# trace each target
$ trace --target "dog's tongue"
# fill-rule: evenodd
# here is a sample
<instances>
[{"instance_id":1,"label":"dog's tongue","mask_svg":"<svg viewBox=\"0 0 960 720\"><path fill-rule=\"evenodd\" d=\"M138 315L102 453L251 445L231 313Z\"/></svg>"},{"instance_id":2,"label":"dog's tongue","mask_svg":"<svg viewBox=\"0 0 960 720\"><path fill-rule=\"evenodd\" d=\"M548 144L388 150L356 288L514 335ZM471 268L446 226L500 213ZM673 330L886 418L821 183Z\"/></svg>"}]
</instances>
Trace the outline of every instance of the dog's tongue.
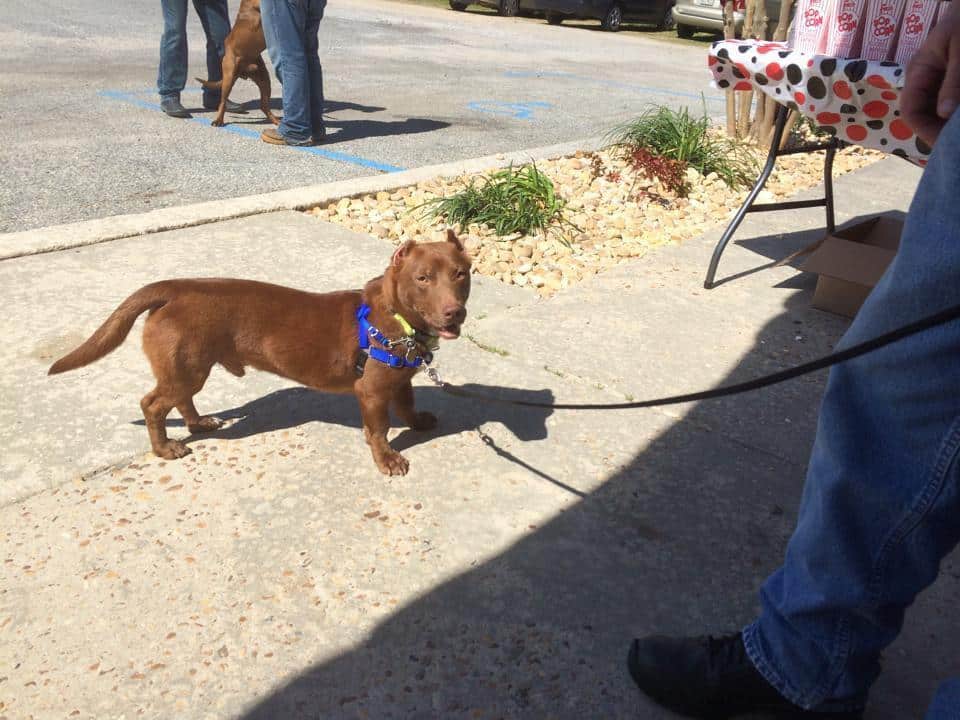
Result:
<instances>
[{"instance_id":1,"label":"dog's tongue","mask_svg":"<svg viewBox=\"0 0 960 720\"><path fill-rule=\"evenodd\" d=\"M438 334L441 338L448 339L455 339L459 337L459 327L453 326L448 327L450 328L441 328L438 330Z\"/></svg>"}]
</instances>

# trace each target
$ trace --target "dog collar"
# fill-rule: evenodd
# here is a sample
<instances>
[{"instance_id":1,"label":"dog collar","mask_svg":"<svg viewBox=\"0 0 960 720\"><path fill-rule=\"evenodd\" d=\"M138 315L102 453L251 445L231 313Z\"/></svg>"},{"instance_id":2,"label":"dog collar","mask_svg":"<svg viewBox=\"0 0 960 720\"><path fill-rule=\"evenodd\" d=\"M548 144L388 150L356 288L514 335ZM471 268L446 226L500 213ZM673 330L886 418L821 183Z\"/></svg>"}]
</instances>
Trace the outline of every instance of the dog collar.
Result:
<instances>
[{"instance_id":1,"label":"dog collar","mask_svg":"<svg viewBox=\"0 0 960 720\"><path fill-rule=\"evenodd\" d=\"M406 336L412 337L419 343L423 345L429 350L433 351L438 349L439 345L439 339L437 335L430 334L416 329L399 313L395 313L393 317L401 326Z\"/></svg>"},{"instance_id":2,"label":"dog collar","mask_svg":"<svg viewBox=\"0 0 960 720\"><path fill-rule=\"evenodd\" d=\"M370 323L368 319L371 309L367 304L361 304L355 313L358 323L358 341L360 352L355 368L358 375L362 375L367 359L372 358L393 368L419 368L432 362L433 354L430 349L422 353L417 352L417 332L402 316L394 315L405 332L404 337L392 340L388 338L377 328ZM396 347L402 347L406 350L403 356L396 355L389 351ZM371 346L371 340L378 343L384 347Z\"/></svg>"}]
</instances>

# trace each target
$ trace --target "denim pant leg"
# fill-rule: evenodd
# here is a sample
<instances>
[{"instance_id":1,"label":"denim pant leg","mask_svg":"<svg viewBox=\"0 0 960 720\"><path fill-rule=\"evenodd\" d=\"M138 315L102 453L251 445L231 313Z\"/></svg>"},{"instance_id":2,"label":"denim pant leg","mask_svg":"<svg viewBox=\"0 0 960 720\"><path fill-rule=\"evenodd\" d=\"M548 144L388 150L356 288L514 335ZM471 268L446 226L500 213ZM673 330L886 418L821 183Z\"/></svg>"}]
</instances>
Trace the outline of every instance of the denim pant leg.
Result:
<instances>
[{"instance_id":1,"label":"denim pant leg","mask_svg":"<svg viewBox=\"0 0 960 720\"><path fill-rule=\"evenodd\" d=\"M222 58L224 54L224 41L231 28L227 0L193 0L194 7L202 25L206 38L206 51L207 79L214 82L222 80ZM203 95L206 104L219 100L219 91L209 91L205 89Z\"/></svg>"},{"instance_id":2,"label":"denim pant leg","mask_svg":"<svg viewBox=\"0 0 960 720\"><path fill-rule=\"evenodd\" d=\"M282 68L282 60L280 52L280 46L273 20L270 4L271 0L262 0L261 7L261 19L267 47L268 56L273 67L274 74L281 86L283 85Z\"/></svg>"},{"instance_id":3,"label":"denim pant leg","mask_svg":"<svg viewBox=\"0 0 960 720\"><path fill-rule=\"evenodd\" d=\"M784 564L762 586L760 618L742 632L750 659L770 683L796 705L822 711L860 708L880 670L880 652L898 636L907 606L937 577L940 561L960 540L960 324L954 321L835 368L829 375L796 528L788 546ZM956 113L941 135L912 204L896 257L840 344L849 346L960 302L960 204L956 196L960 181L960 113Z\"/></svg>"},{"instance_id":4,"label":"denim pant leg","mask_svg":"<svg viewBox=\"0 0 960 720\"><path fill-rule=\"evenodd\" d=\"M161 0L164 28L160 45L160 58L157 83L158 91L161 98L178 98L186 83L188 53L186 29L187 9L187 0Z\"/></svg>"},{"instance_id":5,"label":"denim pant leg","mask_svg":"<svg viewBox=\"0 0 960 720\"><path fill-rule=\"evenodd\" d=\"M308 0L309 4L305 34L305 49L309 79L310 97L309 102L312 134L317 140L324 135L324 122L323 117L324 101L322 67L319 57L319 44L318 35L319 25L323 17L326 4L326 0Z\"/></svg>"},{"instance_id":6,"label":"denim pant leg","mask_svg":"<svg viewBox=\"0 0 960 720\"><path fill-rule=\"evenodd\" d=\"M930 706L924 720L957 720L960 716L960 678L952 678L940 685Z\"/></svg>"},{"instance_id":7,"label":"denim pant leg","mask_svg":"<svg viewBox=\"0 0 960 720\"><path fill-rule=\"evenodd\" d=\"M310 85L309 70L305 50L308 0L261 0L261 13L269 13L273 39L278 47L284 82L282 84L283 116L277 131L286 139L295 143L304 143L310 140L312 128L310 114Z\"/></svg>"}]
</instances>

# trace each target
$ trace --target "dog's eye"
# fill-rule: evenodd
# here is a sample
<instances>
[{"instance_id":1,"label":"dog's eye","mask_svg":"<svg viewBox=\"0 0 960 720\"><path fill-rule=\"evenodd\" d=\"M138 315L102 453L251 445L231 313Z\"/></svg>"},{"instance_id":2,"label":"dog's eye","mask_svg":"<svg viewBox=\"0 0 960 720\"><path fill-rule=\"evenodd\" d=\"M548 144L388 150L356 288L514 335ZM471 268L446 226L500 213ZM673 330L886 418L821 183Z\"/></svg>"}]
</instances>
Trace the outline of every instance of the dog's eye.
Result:
<instances>
[{"instance_id":1,"label":"dog's eye","mask_svg":"<svg viewBox=\"0 0 960 720\"><path fill-rule=\"evenodd\" d=\"M466 277L466 273L463 269L459 269L456 274L455 278L459 280L465 277Z\"/></svg>"},{"instance_id":2,"label":"dog's eye","mask_svg":"<svg viewBox=\"0 0 960 720\"><path fill-rule=\"evenodd\" d=\"M425 275L421 275L417 277L417 281L421 283L425 283L427 282L429 278Z\"/></svg>"}]
</instances>

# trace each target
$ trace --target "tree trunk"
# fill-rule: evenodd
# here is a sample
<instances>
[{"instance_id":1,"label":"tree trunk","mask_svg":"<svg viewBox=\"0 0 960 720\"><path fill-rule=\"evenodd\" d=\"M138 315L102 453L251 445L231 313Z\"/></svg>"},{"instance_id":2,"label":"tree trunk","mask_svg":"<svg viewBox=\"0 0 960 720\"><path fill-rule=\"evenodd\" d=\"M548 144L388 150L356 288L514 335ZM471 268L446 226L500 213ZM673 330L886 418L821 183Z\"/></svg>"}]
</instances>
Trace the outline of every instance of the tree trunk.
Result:
<instances>
[{"instance_id":1,"label":"tree trunk","mask_svg":"<svg viewBox=\"0 0 960 720\"><path fill-rule=\"evenodd\" d=\"M734 92L728 88L725 93L726 97L726 107L727 135L735 138L737 129L736 106ZM734 0L726 0L723 6L723 19L724 37L727 41L735 39L734 6Z\"/></svg>"},{"instance_id":2,"label":"tree trunk","mask_svg":"<svg viewBox=\"0 0 960 720\"><path fill-rule=\"evenodd\" d=\"M782 42L787 40L795 0L780 0L780 13L778 22L772 33L771 41ZM769 145L772 135L776 106L776 102L768 96L765 101L766 109L758 137L761 143ZM787 123L787 130L784 135L784 143L789 134L789 130L795 125L797 120L793 112Z\"/></svg>"},{"instance_id":3,"label":"tree trunk","mask_svg":"<svg viewBox=\"0 0 960 720\"><path fill-rule=\"evenodd\" d=\"M750 129L750 119L753 96L753 91L749 90L740 92L738 100L738 114L737 137L742 139L748 136ZM742 29L742 35L743 39L749 39L752 31L753 21L758 0L746 0L745 18Z\"/></svg>"}]
</instances>

